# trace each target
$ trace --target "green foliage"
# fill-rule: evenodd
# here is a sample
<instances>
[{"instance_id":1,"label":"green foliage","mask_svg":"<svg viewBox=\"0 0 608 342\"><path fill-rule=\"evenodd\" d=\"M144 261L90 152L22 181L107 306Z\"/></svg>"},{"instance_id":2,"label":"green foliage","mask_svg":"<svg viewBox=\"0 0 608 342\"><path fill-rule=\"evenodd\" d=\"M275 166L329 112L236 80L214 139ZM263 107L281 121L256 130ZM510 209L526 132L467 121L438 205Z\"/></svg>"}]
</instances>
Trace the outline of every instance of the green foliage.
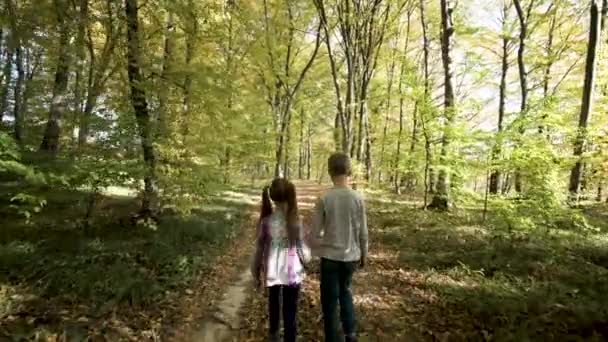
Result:
<instances>
[{"instance_id":1,"label":"green foliage","mask_svg":"<svg viewBox=\"0 0 608 342\"><path fill-rule=\"evenodd\" d=\"M0 132L0 179L7 180L23 180L32 183L40 183L44 182L44 178L32 168L22 163L22 159L18 147L13 138L4 132Z\"/></svg>"},{"instance_id":2,"label":"green foliage","mask_svg":"<svg viewBox=\"0 0 608 342\"><path fill-rule=\"evenodd\" d=\"M420 287L416 287L417 291L430 291L434 300L424 302L424 314L416 316L425 329L435 330L445 322L450 325L450 336L454 338L464 336L471 340L483 340L486 335L501 340L528 340L567 339L572 336L591 338L597 322L608 318L607 298L603 293L608 278L606 252L608 245L606 220L602 224L603 233L575 230L555 230L545 233L540 222L527 221L529 230L520 230L510 236L501 226L482 221L481 208L477 207L452 213L425 212L397 201L399 197L389 198L397 202L379 201L378 194L374 197L368 196L371 214L370 221L379 244L398 255L400 266L410 274L420 275ZM490 217L504 216L498 209L489 212ZM527 217L518 212L512 212L512 217ZM407 287L411 284L408 277Z\"/></svg>"},{"instance_id":3,"label":"green foliage","mask_svg":"<svg viewBox=\"0 0 608 342\"><path fill-rule=\"evenodd\" d=\"M187 286L203 271L207 269L215 258L221 256L227 243L237 236L236 232L247 217L243 205L223 200L220 193L214 192L215 208L193 215L176 214L163 216L156 230L134 230L127 218L136 205L132 199L103 197L104 214L96 216L93 226L86 231L76 230L73 223L66 223L66 218L83 215L86 209L81 203L81 198L86 198L86 194L68 191L49 195L49 207L39 215L32 218L34 224L27 228L17 222L3 222L3 233L0 237L0 281L6 284L27 285L37 296L54 299L61 304L78 303L89 308L89 315L103 315L125 304L140 308L149 306L162 300L169 292L178 291ZM11 299L0 304L0 312L11 314ZM126 221L117 220L124 216Z\"/></svg>"}]
</instances>

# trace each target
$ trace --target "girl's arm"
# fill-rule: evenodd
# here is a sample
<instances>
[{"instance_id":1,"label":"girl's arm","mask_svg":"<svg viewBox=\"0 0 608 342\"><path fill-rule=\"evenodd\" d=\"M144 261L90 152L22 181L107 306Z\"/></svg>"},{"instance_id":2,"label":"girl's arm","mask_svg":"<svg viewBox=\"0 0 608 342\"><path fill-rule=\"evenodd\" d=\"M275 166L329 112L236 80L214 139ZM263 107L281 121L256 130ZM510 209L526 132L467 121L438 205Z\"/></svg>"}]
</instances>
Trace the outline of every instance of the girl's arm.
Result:
<instances>
[{"instance_id":1,"label":"girl's arm","mask_svg":"<svg viewBox=\"0 0 608 342\"><path fill-rule=\"evenodd\" d=\"M319 247L324 231L324 218L325 213L323 200L320 198L317 202L315 206L312 222L310 229L306 233L306 237L305 241L310 247L313 251Z\"/></svg>"},{"instance_id":2,"label":"girl's arm","mask_svg":"<svg viewBox=\"0 0 608 342\"><path fill-rule=\"evenodd\" d=\"M263 219L258 226L258 232L256 240L256 248L253 256L250 270L253 277L258 283L259 281L260 273L263 260L262 261L268 236L266 230L265 223Z\"/></svg>"}]
</instances>

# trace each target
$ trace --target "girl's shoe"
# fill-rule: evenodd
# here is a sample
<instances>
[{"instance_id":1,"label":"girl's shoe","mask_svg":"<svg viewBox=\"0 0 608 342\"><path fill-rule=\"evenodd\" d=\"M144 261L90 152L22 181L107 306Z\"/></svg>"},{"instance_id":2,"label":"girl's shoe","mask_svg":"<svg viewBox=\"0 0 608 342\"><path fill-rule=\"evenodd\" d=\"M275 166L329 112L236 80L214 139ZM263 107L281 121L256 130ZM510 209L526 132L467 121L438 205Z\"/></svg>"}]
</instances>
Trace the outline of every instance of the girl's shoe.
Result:
<instances>
[{"instance_id":1,"label":"girl's shoe","mask_svg":"<svg viewBox=\"0 0 608 342\"><path fill-rule=\"evenodd\" d=\"M358 340L356 336L356 335L352 334L354 335L349 335L345 336L345 342L357 342Z\"/></svg>"},{"instance_id":2,"label":"girl's shoe","mask_svg":"<svg viewBox=\"0 0 608 342\"><path fill-rule=\"evenodd\" d=\"M279 332L277 332L275 333L270 335L268 341L271 342L280 342L280 337Z\"/></svg>"}]
</instances>

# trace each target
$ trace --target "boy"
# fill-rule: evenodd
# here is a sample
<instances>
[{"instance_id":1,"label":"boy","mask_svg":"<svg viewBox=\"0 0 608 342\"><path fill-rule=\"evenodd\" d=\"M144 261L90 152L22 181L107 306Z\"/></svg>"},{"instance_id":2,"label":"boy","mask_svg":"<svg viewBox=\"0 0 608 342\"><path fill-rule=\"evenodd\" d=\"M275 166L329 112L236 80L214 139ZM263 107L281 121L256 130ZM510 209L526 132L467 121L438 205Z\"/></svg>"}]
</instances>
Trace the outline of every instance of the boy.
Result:
<instances>
[{"instance_id":1,"label":"boy","mask_svg":"<svg viewBox=\"0 0 608 342\"><path fill-rule=\"evenodd\" d=\"M351 162L349 157L342 153L335 153L328 158L328 171L334 186L320 197L316 205L313 226L315 254L321 258L321 278L320 287L325 336L325 342L337 342L337 323L336 310L339 302L340 308L340 317L346 341L356 341L355 326L355 315L351 288L353 275L358 263L362 268L365 264L368 250L368 232L365 205L362 195L349 187L349 180L351 173Z\"/></svg>"}]
</instances>

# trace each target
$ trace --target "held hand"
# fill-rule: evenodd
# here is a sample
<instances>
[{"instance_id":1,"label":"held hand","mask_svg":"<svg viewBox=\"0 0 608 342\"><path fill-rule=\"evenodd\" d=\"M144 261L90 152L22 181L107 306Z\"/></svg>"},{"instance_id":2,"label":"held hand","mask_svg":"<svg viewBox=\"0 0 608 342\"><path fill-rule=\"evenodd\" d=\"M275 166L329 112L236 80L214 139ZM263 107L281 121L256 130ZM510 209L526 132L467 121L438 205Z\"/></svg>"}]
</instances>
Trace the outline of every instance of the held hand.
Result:
<instances>
[{"instance_id":1,"label":"held hand","mask_svg":"<svg viewBox=\"0 0 608 342\"><path fill-rule=\"evenodd\" d=\"M309 230L305 232L304 239L305 243L312 249L314 249L319 245L318 240L312 230Z\"/></svg>"},{"instance_id":2,"label":"held hand","mask_svg":"<svg viewBox=\"0 0 608 342\"><path fill-rule=\"evenodd\" d=\"M259 277L254 280L255 288L256 291L260 289L261 289L262 285L262 283Z\"/></svg>"},{"instance_id":3,"label":"held hand","mask_svg":"<svg viewBox=\"0 0 608 342\"><path fill-rule=\"evenodd\" d=\"M365 267L366 263L366 257L362 257L359 262L359 268L363 269Z\"/></svg>"}]
</instances>

